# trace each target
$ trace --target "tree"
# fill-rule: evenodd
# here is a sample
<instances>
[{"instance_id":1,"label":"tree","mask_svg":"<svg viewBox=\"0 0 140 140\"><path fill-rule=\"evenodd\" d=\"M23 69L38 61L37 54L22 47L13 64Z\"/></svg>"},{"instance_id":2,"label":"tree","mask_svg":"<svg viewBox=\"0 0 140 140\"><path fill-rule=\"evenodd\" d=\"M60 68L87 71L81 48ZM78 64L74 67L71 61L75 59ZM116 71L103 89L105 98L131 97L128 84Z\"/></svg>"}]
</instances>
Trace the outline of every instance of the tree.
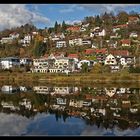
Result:
<instances>
[{"instance_id":1,"label":"tree","mask_svg":"<svg viewBox=\"0 0 140 140\"><path fill-rule=\"evenodd\" d=\"M128 16L130 16L126 13L128 12L122 11L118 13L120 14L117 15L118 19L118 23L121 24L126 24L127 21L128 23Z\"/></svg>"},{"instance_id":2,"label":"tree","mask_svg":"<svg viewBox=\"0 0 140 140\"><path fill-rule=\"evenodd\" d=\"M46 50L46 48L45 44L40 41L35 41L35 45L34 54L36 57L39 57L45 54Z\"/></svg>"},{"instance_id":3,"label":"tree","mask_svg":"<svg viewBox=\"0 0 140 140\"><path fill-rule=\"evenodd\" d=\"M63 21L62 24L62 32L66 32L65 31L67 27L67 24L66 26L65 21Z\"/></svg>"},{"instance_id":4,"label":"tree","mask_svg":"<svg viewBox=\"0 0 140 140\"><path fill-rule=\"evenodd\" d=\"M102 21L99 15L98 14L95 18L95 25L100 27L102 25Z\"/></svg>"},{"instance_id":5,"label":"tree","mask_svg":"<svg viewBox=\"0 0 140 140\"><path fill-rule=\"evenodd\" d=\"M81 67L82 67L82 72L86 73L87 71L88 73L88 64L87 63L83 63Z\"/></svg>"},{"instance_id":6,"label":"tree","mask_svg":"<svg viewBox=\"0 0 140 140\"><path fill-rule=\"evenodd\" d=\"M101 73L102 71L102 65L98 63L94 65L92 70L90 71L93 73Z\"/></svg>"}]
</instances>

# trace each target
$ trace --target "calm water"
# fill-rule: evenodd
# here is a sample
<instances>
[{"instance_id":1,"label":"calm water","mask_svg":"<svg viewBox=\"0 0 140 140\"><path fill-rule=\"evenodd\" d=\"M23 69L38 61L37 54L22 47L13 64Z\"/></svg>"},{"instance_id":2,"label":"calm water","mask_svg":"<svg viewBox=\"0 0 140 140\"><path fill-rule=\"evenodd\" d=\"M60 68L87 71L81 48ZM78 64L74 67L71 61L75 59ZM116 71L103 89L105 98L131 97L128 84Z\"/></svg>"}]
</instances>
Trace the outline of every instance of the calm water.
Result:
<instances>
[{"instance_id":1,"label":"calm water","mask_svg":"<svg viewBox=\"0 0 140 140\"><path fill-rule=\"evenodd\" d=\"M33 86L15 85L10 85L1 85L0 90L0 135L10 136L13 135L39 135L43 136L52 135L50 136L59 135L77 135L104 136L108 135L111 136L140 136L140 88L118 87L106 87L80 86L70 86L40 85Z\"/></svg>"}]
</instances>

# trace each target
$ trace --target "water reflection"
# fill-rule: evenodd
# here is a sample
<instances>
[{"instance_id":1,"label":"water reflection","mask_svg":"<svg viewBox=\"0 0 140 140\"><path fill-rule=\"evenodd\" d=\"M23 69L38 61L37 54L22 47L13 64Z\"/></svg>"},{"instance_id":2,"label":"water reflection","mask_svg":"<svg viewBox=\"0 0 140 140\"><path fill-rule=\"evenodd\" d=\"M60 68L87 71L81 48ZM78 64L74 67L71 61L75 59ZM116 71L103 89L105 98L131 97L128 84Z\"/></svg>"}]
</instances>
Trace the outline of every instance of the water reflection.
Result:
<instances>
[{"instance_id":1,"label":"water reflection","mask_svg":"<svg viewBox=\"0 0 140 140\"><path fill-rule=\"evenodd\" d=\"M49 85L47 86L30 86L26 87L22 85L23 86L7 85L1 86L0 103L0 135L140 135L139 129L140 123L140 88L109 87L96 87L60 86ZM14 121L19 119L25 123L20 130L20 126L14 126L16 122ZM21 131L16 131L10 129L13 124L15 130L18 129ZM5 129L1 130L5 124ZM6 125L7 121L10 125Z\"/></svg>"}]
</instances>

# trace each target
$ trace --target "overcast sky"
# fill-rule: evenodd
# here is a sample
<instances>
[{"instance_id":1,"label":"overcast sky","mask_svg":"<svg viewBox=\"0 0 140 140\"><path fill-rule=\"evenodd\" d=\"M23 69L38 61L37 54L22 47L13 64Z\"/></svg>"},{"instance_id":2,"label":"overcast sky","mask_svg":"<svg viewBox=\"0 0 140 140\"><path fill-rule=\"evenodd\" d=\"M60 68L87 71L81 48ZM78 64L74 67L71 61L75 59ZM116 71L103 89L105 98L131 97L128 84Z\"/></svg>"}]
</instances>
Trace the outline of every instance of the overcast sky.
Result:
<instances>
[{"instance_id":1,"label":"overcast sky","mask_svg":"<svg viewBox=\"0 0 140 140\"><path fill-rule=\"evenodd\" d=\"M112 11L115 13L120 12L118 11L124 10L128 12L133 11L139 12L140 10L140 4L0 4L0 20L1 18L0 26L0 30L2 30L6 28L9 28L18 26L23 25L30 22L34 23L38 28L40 28L49 27L54 25L55 21L62 23L63 19L64 20L68 23L73 23L73 22L82 20L85 16L92 16L106 12L110 12Z\"/></svg>"}]
</instances>

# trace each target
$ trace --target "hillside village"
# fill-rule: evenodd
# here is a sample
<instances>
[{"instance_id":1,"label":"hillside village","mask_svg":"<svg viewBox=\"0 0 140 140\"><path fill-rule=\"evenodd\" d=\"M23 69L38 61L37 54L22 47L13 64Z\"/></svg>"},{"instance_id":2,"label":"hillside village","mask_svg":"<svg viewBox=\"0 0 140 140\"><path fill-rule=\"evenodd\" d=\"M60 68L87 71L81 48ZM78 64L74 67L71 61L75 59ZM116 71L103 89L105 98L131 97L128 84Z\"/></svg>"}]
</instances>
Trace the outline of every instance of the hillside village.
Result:
<instances>
[{"instance_id":1,"label":"hillside village","mask_svg":"<svg viewBox=\"0 0 140 140\"><path fill-rule=\"evenodd\" d=\"M129 13L122 11L115 15L112 13L106 13L92 17L85 17L81 22L75 23L71 25L67 24L63 21L60 25L56 20L54 27L50 28L41 29L37 29L34 25L30 24L26 24L20 27L5 30L0 32L0 67L1 71L10 70L14 71L19 70L23 70L27 72L31 72L50 73L63 73L86 72L101 73L108 72L120 72L123 70L134 73L140 73L140 21L140 14L133 12Z\"/></svg>"}]
</instances>

